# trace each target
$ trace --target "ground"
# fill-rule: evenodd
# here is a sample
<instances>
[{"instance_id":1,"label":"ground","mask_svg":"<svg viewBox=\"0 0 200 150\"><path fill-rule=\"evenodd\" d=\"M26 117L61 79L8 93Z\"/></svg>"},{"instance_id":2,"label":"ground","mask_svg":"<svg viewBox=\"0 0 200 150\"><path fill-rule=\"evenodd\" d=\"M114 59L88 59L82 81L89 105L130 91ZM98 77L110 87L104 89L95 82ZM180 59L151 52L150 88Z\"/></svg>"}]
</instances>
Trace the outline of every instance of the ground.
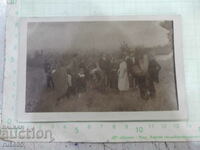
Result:
<instances>
[{"instance_id":1,"label":"ground","mask_svg":"<svg viewBox=\"0 0 200 150\"><path fill-rule=\"evenodd\" d=\"M148 100L144 100L140 97L138 88L125 92L119 92L115 90L108 89L105 93L101 93L93 89L88 90L84 93L80 95L73 96L69 98L65 97L58 102L58 97L62 95L65 91L63 80L63 73L62 69L58 70L54 76L56 88L54 89L47 89L45 84L45 75L43 69L39 67L28 66L27 71L27 81L26 104L26 111L29 112L84 112L121 111L148 111L171 110L177 110L177 105L175 85L174 78L174 72L173 65L171 57L159 61L160 65L162 66L162 70L160 72L160 83L155 84L156 88L156 97Z\"/></svg>"}]
</instances>

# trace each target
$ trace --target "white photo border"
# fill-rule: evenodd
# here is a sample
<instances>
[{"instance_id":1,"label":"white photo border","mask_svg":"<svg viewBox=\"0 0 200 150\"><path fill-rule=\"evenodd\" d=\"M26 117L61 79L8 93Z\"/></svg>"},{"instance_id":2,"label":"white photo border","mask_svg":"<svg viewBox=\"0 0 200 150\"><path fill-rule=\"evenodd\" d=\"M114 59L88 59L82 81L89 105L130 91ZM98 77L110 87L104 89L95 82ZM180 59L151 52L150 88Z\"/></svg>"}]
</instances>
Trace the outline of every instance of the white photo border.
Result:
<instances>
[{"instance_id":1,"label":"white photo border","mask_svg":"<svg viewBox=\"0 0 200 150\"><path fill-rule=\"evenodd\" d=\"M61 122L66 121L70 122L81 121L91 121L95 122L104 121L136 121L169 120L186 120L188 117L186 101L185 87L184 68L182 40L181 16L117 16L119 17L111 16L100 16L98 17L65 17L43 18L21 18L20 23L19 31L20 35L19 41L20 45L18 59L18 69L17 73L18 77L17 86L17 111L16 115L19 122ZM178 104L178 110L168 111L152 111L118 112L41 112L43 113L37 112L28 113L25 111L26 97L26 76L27 38L27 24L30 22L64 22L101 21L161 21L166 20L173 21L174 37L174 55L176 88L177 92Z\"/></svg>"}]
</instances>

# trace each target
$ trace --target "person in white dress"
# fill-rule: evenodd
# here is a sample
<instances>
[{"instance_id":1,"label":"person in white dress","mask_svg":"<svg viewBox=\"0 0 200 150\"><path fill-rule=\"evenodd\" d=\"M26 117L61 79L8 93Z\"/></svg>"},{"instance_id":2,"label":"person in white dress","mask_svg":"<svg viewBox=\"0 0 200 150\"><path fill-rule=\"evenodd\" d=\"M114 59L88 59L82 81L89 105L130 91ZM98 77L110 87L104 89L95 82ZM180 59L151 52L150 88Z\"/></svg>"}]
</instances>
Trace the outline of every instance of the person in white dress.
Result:
<instances>
[{"instance_id":1,"label":"person in white dress","mask_svg":"<svg viewBox=\"0 0 200 150\"><path fill-rule=\"evenodd\" d=\"M118 89L121 91L128 91L129 89L129 82L127 70L127 65L125 60L122 60L119 66L118 75Z\"/></svg>"}]
</instances>

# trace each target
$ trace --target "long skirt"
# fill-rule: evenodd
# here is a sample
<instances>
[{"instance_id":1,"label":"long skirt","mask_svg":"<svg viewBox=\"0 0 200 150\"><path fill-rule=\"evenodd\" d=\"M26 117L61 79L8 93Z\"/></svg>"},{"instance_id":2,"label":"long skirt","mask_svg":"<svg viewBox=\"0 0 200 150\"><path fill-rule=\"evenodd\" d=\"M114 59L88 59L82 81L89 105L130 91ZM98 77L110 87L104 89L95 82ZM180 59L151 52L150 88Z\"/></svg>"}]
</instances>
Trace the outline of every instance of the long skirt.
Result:
<instances>
[{"instance_id":1,"label":"long skirt","mask_svg":"<svg viewBox=\"0 0 200 150\"><path fill-rule=\"evenodd\" d=\"M125 91L129 90L129 82L128 75L126 72L125 75L123 77L118 79L118 89L121 91Z\"/></svg>"}]
</instances>

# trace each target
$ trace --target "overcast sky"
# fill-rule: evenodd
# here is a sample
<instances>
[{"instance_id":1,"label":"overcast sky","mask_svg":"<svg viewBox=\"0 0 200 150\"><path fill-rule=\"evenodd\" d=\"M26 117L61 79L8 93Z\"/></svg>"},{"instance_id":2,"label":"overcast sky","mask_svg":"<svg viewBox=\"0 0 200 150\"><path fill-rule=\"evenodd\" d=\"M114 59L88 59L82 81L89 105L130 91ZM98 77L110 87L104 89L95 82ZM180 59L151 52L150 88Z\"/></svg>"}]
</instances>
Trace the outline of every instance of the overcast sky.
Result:
<instances>
[{"instance_id":1,"label":"overcast sky","mask_svg":"<svg viewBox=\"0 0 200 150\"><path fill-rule=\"evenodd\" d=\"M156 21L135 21L129 22L125 22L96 22L68 23L29 23L28 28L28 52L31 53L37 50L51 51L55 50L61 52L69 50L83 50L97 49L102 51L113 50L117 50L120 48L120 44L124 41L131 47L144 46L144 47L163 46L169 43L167 35L168 31L160 26L160 22Z\"/></svg>"}]
</instances>

